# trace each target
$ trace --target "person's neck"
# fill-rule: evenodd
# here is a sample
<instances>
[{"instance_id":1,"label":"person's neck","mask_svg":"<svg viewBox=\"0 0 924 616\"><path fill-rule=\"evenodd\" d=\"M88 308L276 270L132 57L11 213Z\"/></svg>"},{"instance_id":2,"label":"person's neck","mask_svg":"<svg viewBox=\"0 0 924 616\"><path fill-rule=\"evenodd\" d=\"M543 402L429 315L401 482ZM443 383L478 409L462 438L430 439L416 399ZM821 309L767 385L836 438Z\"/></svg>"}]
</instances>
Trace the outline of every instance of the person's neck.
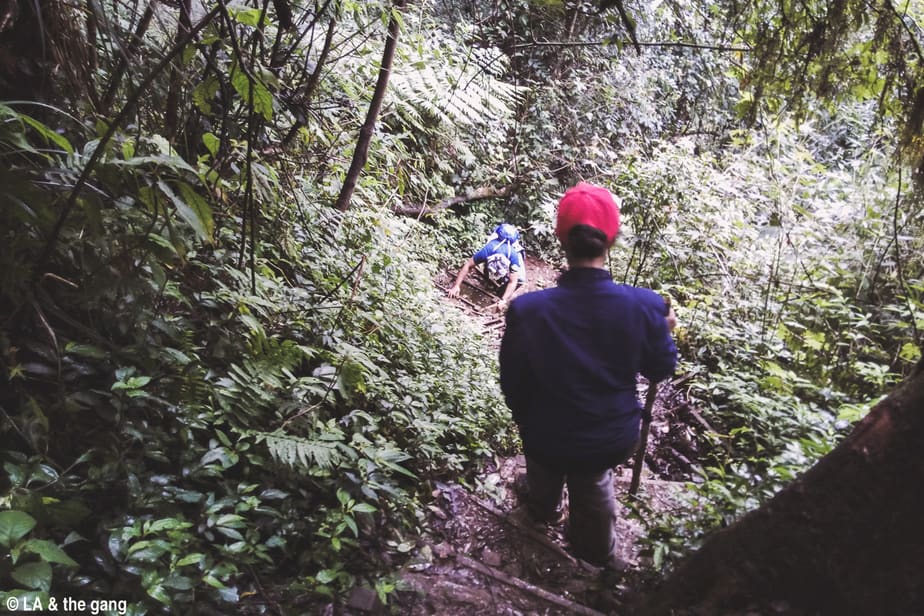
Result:
<instances>
[{"instance_id":1,"label":"person's neck","mask_svg":"<svg viewBox=\"0 0 924 616\"><path fill-rule=\"evenodd\" d=\"M569 269L584 268L591 268L606 269L605 265L606 261L606 255L602 255L598 257L586 259L572 258L568 258Z\"/></svg>"}]
</instances>

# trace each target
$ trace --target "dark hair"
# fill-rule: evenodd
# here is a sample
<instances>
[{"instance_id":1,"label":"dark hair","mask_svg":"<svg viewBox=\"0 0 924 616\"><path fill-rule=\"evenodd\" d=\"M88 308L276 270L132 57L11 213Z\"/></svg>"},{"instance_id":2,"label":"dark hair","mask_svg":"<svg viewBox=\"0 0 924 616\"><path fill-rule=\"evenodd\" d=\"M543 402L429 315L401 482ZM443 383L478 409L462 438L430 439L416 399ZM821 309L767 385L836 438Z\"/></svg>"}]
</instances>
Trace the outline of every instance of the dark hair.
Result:
<instances>
[{"instance_id":1,"label":"dark hair","mask_svg":"<svg viewBox=\"0 0 924 616\"><path fill-rule=\"evenodd\" d=\"M604 254L609 246L606 235L603 231L589 225L583 224L576 224L568 231L567 242L565 249L569 257L580 259L589 259L598 257Z\"/></svg>"}]
</instances>

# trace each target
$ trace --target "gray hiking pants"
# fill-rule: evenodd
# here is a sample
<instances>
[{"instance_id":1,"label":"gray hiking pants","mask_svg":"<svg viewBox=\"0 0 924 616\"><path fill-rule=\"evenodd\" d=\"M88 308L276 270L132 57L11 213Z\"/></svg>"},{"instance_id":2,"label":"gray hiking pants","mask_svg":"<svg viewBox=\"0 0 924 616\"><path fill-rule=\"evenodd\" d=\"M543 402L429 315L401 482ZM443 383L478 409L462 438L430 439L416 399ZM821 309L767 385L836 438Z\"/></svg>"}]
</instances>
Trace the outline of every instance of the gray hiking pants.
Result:
<instances>
[{"instance_id":1,"label":"gray hiking pants","mask_svg":"<svg viewBox=\"0 0 924 616\"><path fill-rule=\"evenodd\" d=\"M567 537L576 556L600 567L616 557L615 510L613 483L613 473L611 469L590 473L563 473L551 470L527 456L528 505L531 516L540 521L550 521L557 518L563 487L567 482L569 499L569 520L567 530Z\"/></svg>"}]
</instances>

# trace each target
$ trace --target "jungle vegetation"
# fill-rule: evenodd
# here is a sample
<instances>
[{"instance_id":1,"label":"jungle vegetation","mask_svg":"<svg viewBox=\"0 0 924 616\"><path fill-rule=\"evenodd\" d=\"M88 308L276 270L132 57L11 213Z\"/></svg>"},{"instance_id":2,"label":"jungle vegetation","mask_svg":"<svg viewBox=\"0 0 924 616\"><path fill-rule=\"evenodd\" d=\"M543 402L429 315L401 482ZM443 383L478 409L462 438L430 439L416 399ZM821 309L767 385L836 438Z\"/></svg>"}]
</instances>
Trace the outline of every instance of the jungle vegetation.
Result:
<instances>
[{"instance_id":1,"label":"jungle vegetation","mask_svg":"<svg viewBox=\"0 0 924 616\"><path fill-rule=\"evenodd\" d=\"M924 211L920 206L924 105L920 2L675 0L258 1L8 0L0 3L0 404L0 596L126 598L133 614L178 611L204 604L224 613L268 584L283 606L337 603L354 586L369 586L388 604L400 566L417 559L433 482L450 479L472 485L484 460L517 452L516 434L498 392L496 362L478 331L431 283L437 270L455 265L502 218L521 226L529 252L559 262L552 230L556 198L579 179L605 185L623 198L624 230L610 258L614 278L670 294L681 322L677 337L691 398L714 429L686 508L658 516L642 511L657 571L668 571L710 534L764 503L840 443L859 419L921 361L924 302Z\"/></svg>"}]
</instances>

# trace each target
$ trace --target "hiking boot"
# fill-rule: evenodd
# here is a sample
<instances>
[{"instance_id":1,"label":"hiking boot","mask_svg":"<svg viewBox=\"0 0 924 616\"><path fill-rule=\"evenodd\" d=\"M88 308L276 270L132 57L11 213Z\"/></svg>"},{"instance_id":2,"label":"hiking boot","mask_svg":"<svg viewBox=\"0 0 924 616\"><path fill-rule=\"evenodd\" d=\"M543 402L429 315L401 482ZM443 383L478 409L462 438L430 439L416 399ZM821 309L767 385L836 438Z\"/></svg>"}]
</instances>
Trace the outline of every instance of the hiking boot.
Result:
<instances>
[{"instance_id":1,"label":"hiking boot","mask_svg":"<svg viewBox=\"0 0 924 616\"><path fill-rule=\"evenodd\" d=\"M580 554L569 536L569 541L574 554L580 559L589 565L602 569L604 573L622 574L632 567L633 563L624 560L619 557L616 552L616 542L614 537L607 555L601 558L590 558L585 554Z\"/></svg>"},{"instance_id":2,"label":"hiking boot","mask_svg":"<svg viewBox=\"0 0 924 616\"><path fill-rule=\"evenodd\" d=\"M531 520L540 523L552 525L560 525L566 520L566 514L564 510L560 505L550 513L537 511L529 499L529 486L526 474L520 474L515 478L513 488L520 505L525 505L526 510Z\"/></svg>"}]
</instances>

